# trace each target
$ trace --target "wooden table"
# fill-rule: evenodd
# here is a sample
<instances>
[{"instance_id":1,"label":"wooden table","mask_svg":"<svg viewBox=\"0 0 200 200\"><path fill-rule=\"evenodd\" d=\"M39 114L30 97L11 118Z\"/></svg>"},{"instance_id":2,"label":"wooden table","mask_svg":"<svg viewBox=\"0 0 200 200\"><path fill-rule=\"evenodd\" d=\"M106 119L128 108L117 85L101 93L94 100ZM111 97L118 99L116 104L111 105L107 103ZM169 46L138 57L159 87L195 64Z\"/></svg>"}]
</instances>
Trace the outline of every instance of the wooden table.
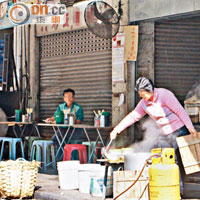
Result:
<instances>
[{"instance_id":1,"label":"wooden table","mask_svg":"<svg viewBox=\"0 0 200 200\"><path fill-rule=\"evenodd\" d=\"M32 134L35 127L37 133L39 137L41 137L40 134L39 129L38 131L38 127L37 127L35 122L23 122L7 121L0 121L0 124L7 124L8 126L12 126L13 130L14 133L16 138L22 138L24 135L26 129L28 125L32 125L32 128L30 133L29 134L29 138ZM20 131L20 135L18 135L16 130L16 126L18 126Z\"/></svg>"},{"instance_id":2,"label":"wooden table","mask_svg":"<svg viewBox=\"0 0 200 200\"><path fill-rule=\"evenodd\" d=\"M57 140L59 145L58 150L56 154L56 158L57 157L60 150L62 150L62 154L64 151L63 144L67 144L70 142L73 135L76 129L83 129L84 132L86 136L89 143L91 144L91 142L88 131L90 129L95 129L97 133L96 143L97 145L97 143L99 139L104 147L105 145L105 144L103 140L101 135L100 130L110 130L113 128L111 127L97 127L89 125L83 124L74 124L73 126L64 124L58 124L38 123L37 126L50 127L54 130L54 134ZM70 128L72 128L72 131L70 136L69 137L68 141L66 143L65 140L66 138L69 133ZM90 160L92 156L95 151L95 150L96 146L95 147L95 148L91 149L91 155L89 156L89 160ZM66 128L66 133L65 131L64 137L62 134L60 128ZM59 135L60 136L62 140L59 139ZM91 147L92 148L92 145L90 145L90 149Z\"/></svg>"}]
</instances>

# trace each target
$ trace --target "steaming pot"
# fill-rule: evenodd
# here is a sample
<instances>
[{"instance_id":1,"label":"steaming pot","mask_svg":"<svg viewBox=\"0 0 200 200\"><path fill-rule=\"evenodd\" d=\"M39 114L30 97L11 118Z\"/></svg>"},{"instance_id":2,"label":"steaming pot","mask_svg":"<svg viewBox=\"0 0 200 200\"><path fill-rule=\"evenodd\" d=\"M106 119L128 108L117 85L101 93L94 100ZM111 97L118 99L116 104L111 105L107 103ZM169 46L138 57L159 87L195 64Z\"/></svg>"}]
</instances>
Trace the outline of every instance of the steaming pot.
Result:
<instances>
[{"instance_id":1,"label":"steaming pot","mask_svg":"<svg viewBox=\"0 0 200 200\"><path fill-rule=\"evenodd\" d=\"M127 170L141 170L144 165L144 164L147 158L148 159L151 155L151 153L149 152L141 152L137 153L134 153L125 155L124 158L124 169Z\"/></svg>"}]
</instances>

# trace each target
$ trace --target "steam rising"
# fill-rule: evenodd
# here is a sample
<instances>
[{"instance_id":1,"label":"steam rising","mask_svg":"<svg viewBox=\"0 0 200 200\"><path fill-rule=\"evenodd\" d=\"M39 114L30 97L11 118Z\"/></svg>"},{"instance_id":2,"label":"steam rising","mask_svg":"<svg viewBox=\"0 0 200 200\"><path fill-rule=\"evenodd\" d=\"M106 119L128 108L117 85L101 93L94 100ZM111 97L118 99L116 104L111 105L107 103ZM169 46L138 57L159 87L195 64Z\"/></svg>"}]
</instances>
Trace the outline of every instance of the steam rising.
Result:
<instances>
[{"instance_id":1,"label":"steam rising","mask_svg":"<svg viewBox=\"0 0 200 200\"><path fill-rule=\"evenodd\" d=\"M144 130L144 136L142 141L138 142L137 142L133 144L134 152L151 152L151 149L156 148L172 147L173 144L172 143L176 140L176 136L174 134L170 134L170 135L171 136L167 137L160 131L160 129L153 120L149 117L144 120L140 122L142 130Z\"/></svg>"},{"instance_id":2,"label":"steam rising","mask_svg":"<svg viewBox=\"0 0 200 200\"><path fill-rule=\"evenodd\" d=\"M196 96L199 100L200 98L200 82L196 83L192 86L191 90L187 93L185 100L186 99L187 99L193 96Z\"/></svg>"}]
</instances>

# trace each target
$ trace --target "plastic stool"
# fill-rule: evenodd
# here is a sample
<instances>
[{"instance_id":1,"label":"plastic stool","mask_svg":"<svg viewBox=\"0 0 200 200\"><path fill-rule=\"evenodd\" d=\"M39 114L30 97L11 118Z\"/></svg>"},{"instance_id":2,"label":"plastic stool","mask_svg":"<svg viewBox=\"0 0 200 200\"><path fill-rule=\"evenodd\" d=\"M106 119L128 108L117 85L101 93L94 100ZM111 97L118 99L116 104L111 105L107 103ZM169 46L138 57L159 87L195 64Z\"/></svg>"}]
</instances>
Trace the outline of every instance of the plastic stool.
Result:
<instances>
[{"instance_id":1,"label":"plastic stool","mask_svg":"<svg viewBox=\"0 0 200 200\"><path fill-rule=\"evenodd\" d=\"M42 138L41 137L31 136L32 137L26 136L24 140L24 149L27 149L27 153L28 155L27 156L29 161L30 159L30 157L32 145L35 140L42 140ZM40 151L36 152L36 160L40 160L39 159L38 155L41 154L38 152Z\"/></svg>"},{"instance_id":2,"label":"plastic stool","mask_svg":"<svg viewBox=\"0 0 200 200\"><path fill-rule=\"evenodd\" d=\"M21 138L12 138L12 159L15 160L16 160L16 147L17 143L20 143L21 147L22 158L24 158L24 148L23 143Z\"/></svg>"},{"instance_id":3,"label":"plastic stool","mask_svg":"<svg viewBox=\"0 0 200 200\"><path fill-rule=\"evenodd\" d=\"M6 137L0 137L0 142L2 142L1 151L0 157L0 161L2 161L4 149L5 142L8 142L9 144L9 159L12 159L12 138Z\"/></svg>"},{"instance_id":4,"label":"plastic stool","mask_svg":"<svg viewBox=\"0 0 200 200\"><path fill-rule=\"evenodd\" d=\"M34 141L32 146L31 153L31 160L35 159L34 158L35 152L35 150L39 149L40 154L38 156L40 161L42 161L43 165L43 169L46 170L48 166L52 164L54 169L56 169L55 155L54 150L53 141L49 140L37 140L35 141ZM47 162L47 148L49 147L51 148L51 152L52 162Z\"/></svg>"},{"instance_id":5,"label":"plastic stool","mask_svg":"<svg viewBox=\"0 0 200 200\"><path fill-rule=\"evenodd\" d=\"M73 151L71 155L71 160L79 160L79 155L78 151ZM69 144L82 144L82 141L80 140L70 140Z\"/></svg>"},{"instance_id":6,"label":"plastic stool","mask_svg":"<svg viewBox=\"0 0 200 200\"><path fill-rule=\"evenodd\" d=\"M77 150L79 154L79 159L81 164L86 163L87 163L87 157L86 146L81 144L66 144L64 148L63 162L64 161L71 160L71 155L74 150Z\"/></svg>"},{"instance_id":7,"label":"plastic stool","mask_svg":"<svg viewBox=\"0 0 200 200\"><path fill-rule=\"evenodd\" d=\"M9 144L9 159L17 160L16 159L16 145L19 141L21 145L22 158L24 158L24 149L23 145L22 140L21 138L16 138L4 137L0 137L0 142L2 142L1 150L0 161L2 161L4 149L5 142L8 142Z\"/></svg>"},{"instance_id":8,"label":"plastic stool","mask_svg":"<svg viewBox=\"0 0 200 200\"><path fill-rule=\"evenodd\" d=\"M89 163L93 163L95 160L95 156L96 142L95 141L91 142L91 143L87 141L88 142L82 142L82 144L88 146L87 151L88 164ZM93 150L93 155L91 155L91 154Z\"/></svg>"}]
</instances>

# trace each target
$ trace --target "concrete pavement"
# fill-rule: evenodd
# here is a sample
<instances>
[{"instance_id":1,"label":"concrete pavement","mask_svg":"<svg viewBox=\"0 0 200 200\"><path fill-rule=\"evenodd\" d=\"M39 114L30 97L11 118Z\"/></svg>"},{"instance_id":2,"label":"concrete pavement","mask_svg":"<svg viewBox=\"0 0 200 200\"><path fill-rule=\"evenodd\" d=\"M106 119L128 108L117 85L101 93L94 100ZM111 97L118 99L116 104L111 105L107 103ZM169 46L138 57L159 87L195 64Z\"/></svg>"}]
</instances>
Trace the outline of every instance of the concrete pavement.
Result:
<instances>
[{"instance_id":1,"label":"concrete pavement","mask_svg":"<svg viewBox=\"0 0 200 200\"><path fill-rule=\"evenodd\" d=\"M37 179L36 187L37 186L41 186L41 188L37 190L36 191L34 197L35 199L48 200L102 200L102 198L100 197L94 197L89 194L85 194L81 193L77 190L61 190L59 187L59 180L58 175L51 175L39 173ZM183 199L186 200L200 200L200 199L194 198L196 199ZM112 200L107 198L106 200Z\"/></svg>"},{"instance_id":2,"label":"concrete pavement","mask_svg":"<svg viewBox=\"0 0 200 200\"><path fill-rule=\"evenodd\" d=\"M36 191L34 197L35 199L50 200L99 200L103 198L98 197L94 197L89 194L85 194L81 193L77 190L61 190L59 187L59 179L57 175L50 175L38 173L37 181L36 186L41 186L41 188L37 190Z\"/></svg>"}]
</instances>

